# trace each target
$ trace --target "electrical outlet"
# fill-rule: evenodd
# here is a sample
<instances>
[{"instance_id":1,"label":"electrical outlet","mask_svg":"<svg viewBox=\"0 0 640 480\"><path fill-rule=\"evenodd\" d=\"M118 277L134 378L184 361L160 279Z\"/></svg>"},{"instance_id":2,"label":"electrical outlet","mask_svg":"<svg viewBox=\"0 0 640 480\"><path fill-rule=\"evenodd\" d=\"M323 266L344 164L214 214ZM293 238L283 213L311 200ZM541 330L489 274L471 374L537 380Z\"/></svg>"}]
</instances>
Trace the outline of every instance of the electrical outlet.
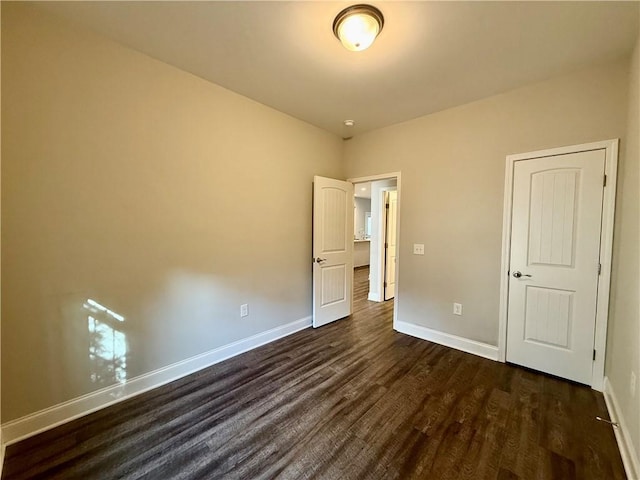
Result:
<instances>
[{"instance_id":1,"label":"electrical outlet","mask_svg":"<svg viewBox=\"0 0 640 480\"><path fill-rule=\"evenodd\" d=\"M242 304L240 307L240 315L241 317L245 317L248 316L248 304Z\"/></svg>"},{"instance_id":2,"label":"electrical outlet","mask_svg":"<svg viewBox=\"0 0 640 480\"><path fill-rule=\"evenodd\" d=\"M456 315L462 315L462 308L463 310L462 304L458 303L454 303L453 306L453 314Z\"/></svg>"},{"instance_id":3,"label":"electrical outlet","mask_svg":"<svg viewBox=\"0 0 640 480\"><path fill-rule=\"evenodd\" d=\"M414 244L413 247L413 254L416 255L424 255L424 244Z\"/></svg>"},{"instance_id":4,"label":"electrical outlet","mask_svg":"<svg viewBox=\"0 0 640 480\"><path fill-rule=\"evenodd\" d=\"M635 372L632 371L630 375L630 393L632 397L635 397L636 385L636 376Z\"/></svg>"}]
</instances>

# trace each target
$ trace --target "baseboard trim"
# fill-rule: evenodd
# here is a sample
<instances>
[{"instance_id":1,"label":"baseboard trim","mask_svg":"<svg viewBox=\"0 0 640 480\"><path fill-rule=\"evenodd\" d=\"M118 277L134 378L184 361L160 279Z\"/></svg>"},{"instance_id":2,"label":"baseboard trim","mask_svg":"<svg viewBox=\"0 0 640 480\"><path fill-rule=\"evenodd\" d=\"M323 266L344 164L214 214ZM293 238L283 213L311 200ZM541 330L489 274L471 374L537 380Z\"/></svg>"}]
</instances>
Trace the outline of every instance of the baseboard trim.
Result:
<instances>
[{"instance_id":1,"label":"baseboard trim","mask_svg":"<svg viewBox=\"0 0 640 480\"><path fill-rule=\"evenodd\" d=\"M498 361L498 347L488 344L449 334L431 329L421 326L400 321L394 322L394 329L398 332L436 343L492 360Z\"/></svg>"},{"instance_id":2,"label":"baseboard trim","mask_svg":"<svg viewBox=\"0 0 640 480\"><path fill-rule=\"evenodd\" d=\"M613 427L614 433L628 479L640 479L640 463L637 452L632 443L631 438L626 421L620 409L618 401L608 377L604 377L604 389L603 393L609 414L611 420L618 423L618 428Z\"/></svg>"},{"instance_id":3,"label":"baseboard trim","mask_svg":"<svg viewBox=\"0 0 640 480\"><path fill-rule=\"evenodd\" d=\"M312 323L312 317L307 317L275 328L189 358L131 379L125 384L107 387L6 423L1 426L4 445L8 445L50 429L111 405L171 382L225 360L310 327Z\"/></svg>"},{"instance_id":4,"label":"baseboard trim","mask_svg":"<svg viewBox=\"0 0 640 480\"><path fill-rule=\"evenodd\" d=\"M4 438L2 433L2 429L0 426L0 478L2 477L2 473L4 461L5 453L6 446L4 442Z\"/></svg>"},{"instance_id":5,"label":"baseboard trim","mask_svg":"<svg viewBox=\"0 0 640 480\"><path fill-rule=\"evenodd\" d=\"M378 293L373 293L369 292L368 295L367 299L370 301L381 302L380 295L376 294Z\"/></svg>"}]
</instances>

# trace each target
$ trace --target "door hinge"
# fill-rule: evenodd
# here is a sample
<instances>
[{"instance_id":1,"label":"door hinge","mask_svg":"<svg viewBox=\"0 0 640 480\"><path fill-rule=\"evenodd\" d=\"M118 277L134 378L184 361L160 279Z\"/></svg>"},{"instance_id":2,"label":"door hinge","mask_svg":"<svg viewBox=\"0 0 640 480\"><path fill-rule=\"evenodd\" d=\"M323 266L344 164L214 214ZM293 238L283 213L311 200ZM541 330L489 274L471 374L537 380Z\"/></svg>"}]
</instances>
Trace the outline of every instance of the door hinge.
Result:
<instances>
[{"instance_id":1,"label":"door hinge","mask_svg":"<svg viewBox=\"0 0 640 480\"><path fill-rule=\"evenodd\" d=\"M389 248L388 247L388 243L385 243L384 246L385 249Z\"/></svg>"},{"instance_id":2,"label":"door hinge","mask_svg":"<svg viewBox=\"0 0 640 480\"><path fill-rule=\"evenodd\" d=\"M602 267L601 263L599 263L598 266L598 275L601 275Z\"/></svg>"},{"instance_id":3,"label":"door hinge","mask_svg":"<svg viewBox=\"0 0 640 480\"><path fill-rule=\"evenodd\" d=\"M387 283L386 280L384 283L384 287L387 287Z\"/></svg>"},{"instance_id":4,"label":"door hinge","mask_svg":"<svg viewBox=\"0 0 640 480\"><path fill-rule=\"evenodd\" d=\"M386 209L389 209L389 203L386 203L385 206Z\"/></svg>"},{"instance_id":5,"label":"door hinge","mask_svg":"<svg viewBox=\"0 0 640 480\"><path fill-rule=\"evenodd\" d=\"M594 348L593 353L593 361L597 360L596 359L596 351Z\"/></svg>"},{"instance_id":6,"label":"door hinge","mask_svg":"<svg viewBox=\"0 0 640 480\"><path fill-rule=\"evenodd\" d=\"M603 186L606 187L607 183L607 176L606 174L604 175Z\"/></svg>"}]
</instances>

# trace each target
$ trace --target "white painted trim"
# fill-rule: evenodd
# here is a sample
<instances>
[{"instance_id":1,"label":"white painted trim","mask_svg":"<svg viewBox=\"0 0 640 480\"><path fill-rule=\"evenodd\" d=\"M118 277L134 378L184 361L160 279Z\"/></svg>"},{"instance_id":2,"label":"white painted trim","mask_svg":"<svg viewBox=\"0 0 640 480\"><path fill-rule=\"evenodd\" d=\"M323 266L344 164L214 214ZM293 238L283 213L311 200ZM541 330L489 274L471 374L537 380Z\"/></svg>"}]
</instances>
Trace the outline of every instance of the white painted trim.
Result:
<instances>
[{"instance_id":1,"label":"white painted trim","mask_svg":"<svg viewBox=\"0 0 640 480\"><path fill-rule=\"evenodd\" d=\"M401 204L401 189L402 185L401 172L396 172L396 179L397 200L396 223L396 243L397 247L396 252L396 263L395 282L396 280L394 303L393 322L394 328L399 319L398 315L400 298L400 282L401 242L401 211L402 213Z\"/></svg>"},{"instance_id":2,"label":"white painted trim","mask_svg":"<svg viewBox=\"0 0 640 480\"><path fill-rule=\"evenodd\" d=\"M611 420L618 423L618 427L612 427L614 432L626 473L629 479L640 479L640 460L638 456L638 450L634 448L628 428L628 425L619 407L615 393L609 380L605 376L604 383L604 396L609 414Z\"/></svg>"},{"instance_id":3,"label":"white painted trim","mask_svg":"<svg viewBox=\"0 0 640 480\"><path fill-rule=\"evenodd\" d=\"M395 185L384 186L379 188L380 194L377 209L379 213L378 224L376 235L379 240L375 252L372 248L371 255L377 256L378 271L376 273L377 282L376 289L378 293L373 295L378 298L376 301L381 302L385 301L384 297L385 293L385 270L386 262L384 246L387 232L386 215L386 193L390 191L397 191L397 180ZM396 245L398 241L398 229L396 224Z\"/></svg>"},{"instance_id":4,"label":"white painted trim","mask_svg":"<svg viewBox=\"0 0 640 480\"><path fill-rule=\"evenodd\" d=\"M399 179L401 175L401 171L396 171L398 172L393 172L384 174L380 174L353 178L348 178L347 181L354 183L364 183L374 181L391 179L395 178Z\"/></svg>"},{"instance_id":5,"label":"white painted trim","mask_svg":"<svg viewBox=\"0 0 640 480\"><path fill-rule=\"evenodd\" d=\"M601 274L598 279L598 295L596 307L596 325L594 347L597 353L593 364L592 381L591 387L598 391L603 391L604 387L608 316L609 309L613 243L617 177L618 151L619 140L615 139L605 143L605 173L607 180L603 198L600 255L600 262L602 266Z\"/></svg>"},{"instance_id":6,"label":"white painted trim","mask_svg":"<svg viewBox=\"0 0 640 480\"><path fill-rule=\"evenodd\" d=\"M472 354L496 361L498 360L498 347L488 344L446 333L437 331L426 327L399 321L394 322L394 329L398 332L436 343Z\"/></svg>"},{"instance_id":7,"label":"white painted trim","mask_svg":"<svg viewBox=\"0 0 640 480\"><path fill-rule=\"evenodd\" d=\"M380 295L374 292L369 292L367 298L370 301L381 302Z\"/></svg>"},{"instance_id":8,"label":"white painted trim","mask_svg":"<svg viewBox=\"0 0 640 480\"><path fill-rule=\"evenodd\" d=\"M401 171L396 172L346 179L353 183L361 183L380 180L396 178L397 202L397 214L396 237L396 242L398 246L396 257L396 289L394 302L393 321L393 328L397 330L398 315L401 291L400 286L401 279L400 275L401 265L400 243L401 237L401 211L402 213L401 202L402 197L401 190ZM381 301L379 297L375 299L367 297L373 301Z\"/></svg>"},{"instance_id":9,"label":"white painted trim","mask_svg":"<svg viewBox=\"0 0 640 480\"><path fill-rule=\"evenodd\" d=\"M604 383L604 364L606 353L606 337L608 318L609 295L611 272L612 247L616 189L617 184L618 139L570 146L506 156L506 166L503 217L501 275L498 350L498 359L502 362L506 362L506 354L508 298L508 276L510 256L511 221L513 181L513 172L516 161L603 149L605 150L605 173L607 177L607 185L604 190L602 213L600 260L602 270L598 280L598 297L597 302L594 347L597 353L593 366L591 386L594 390L602 391Z\"/></svg>"},{"instance_id":10,"label":"white painted trim","mask_svg":"<svg viewBox=\"0 0 640 480\"><path fill-rule=\"evenodd\" d=\"M176 380L220 362L312 326L310 316L263 332L192 357L134 378L124 384L113 385L9 422L2 425L3 440L8 445L119 402Z\"/></svg>"},{"instance_id":11,"label":"white painted trim","mask_svg":"<svg viewBox=\"0 0 640 480\"><path fill-rule=\"evenodd\" d=\"M6 447L2 433L2 429L0 426L0 478L2 477L2 473L4 461Z\"/></svg>"},{"instance_id":12,"label":"white painted trim","mask_svg":"<svg viewBox=\"0 0 640 480\"><path fill-rule=\"evenodd\" d=\"M509 278L508 274L510 265L510 252L512 197L513 175L514 160L507 157L504 192L502 252L500 275L501 273L500 294L499 323L498 348L498 360L503 363L506 362L507 315L508 307L508 296Z\"/></svg>"}]
</instances>

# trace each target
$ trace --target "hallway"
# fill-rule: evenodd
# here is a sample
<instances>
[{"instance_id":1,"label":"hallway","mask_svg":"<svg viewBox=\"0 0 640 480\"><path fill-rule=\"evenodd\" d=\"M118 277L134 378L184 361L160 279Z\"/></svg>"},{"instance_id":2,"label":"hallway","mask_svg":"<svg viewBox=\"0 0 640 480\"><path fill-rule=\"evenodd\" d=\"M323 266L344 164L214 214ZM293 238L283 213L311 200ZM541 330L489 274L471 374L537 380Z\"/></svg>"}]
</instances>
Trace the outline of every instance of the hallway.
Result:
<instances>
[{"instance_id":1,"label":"hallway","mask_svg":"<svg viewBox=\"0 0 640 480\"><path fill-rule=\"evenodd\" d=\"M374 302L368 300L369 284L369 266L354 268L354 286L353 297L354 315L358 313L375 313L379 315L392 321L394 303L394 299L383 302Z\"/></svg>"}]
</instances>

